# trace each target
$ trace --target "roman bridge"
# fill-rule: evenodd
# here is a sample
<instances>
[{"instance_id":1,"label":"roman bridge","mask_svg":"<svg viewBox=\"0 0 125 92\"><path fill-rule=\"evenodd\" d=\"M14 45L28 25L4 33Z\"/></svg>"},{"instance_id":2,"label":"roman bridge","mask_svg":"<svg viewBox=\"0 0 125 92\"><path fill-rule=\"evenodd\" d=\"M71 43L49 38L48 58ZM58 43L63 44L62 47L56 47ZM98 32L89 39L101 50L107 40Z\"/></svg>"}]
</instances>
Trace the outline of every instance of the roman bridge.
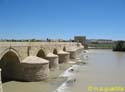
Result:
<instances>
[{"instance_id":1,"label":"roman bridge","mask_svg":"<svg viewBox=\"0 0 125 92\"><path fill-rule=\"evenodd\" d=\"M20 62L27 57L32 55L33 56L38 56L44 58L50 53L57 54L61 51L68 51L68 52L76 50L83 48L83 47L80 43L72 42L0 42L0 61L7 53L11 52L10 54L14 53L15 54L16 54L20 61Z\"/></svg>"},{"instance_id":2,"label":"roman bridge","mask_svg":"<svg viewBox=\"0 0 125 92\"><path fill-rule=\"evenodd\" d=\"M2 71L2 78L3 82L7 80L11 80L16 79L14 80L29 81L37 81L42 80L47 78L49 71L50 68L57 68L59 63L64 63L69 62L70 59L74 59L77 58L83 49L84 48L80 43L72 42L0 42L0 67Z\"/></svg>"}]
</instances>

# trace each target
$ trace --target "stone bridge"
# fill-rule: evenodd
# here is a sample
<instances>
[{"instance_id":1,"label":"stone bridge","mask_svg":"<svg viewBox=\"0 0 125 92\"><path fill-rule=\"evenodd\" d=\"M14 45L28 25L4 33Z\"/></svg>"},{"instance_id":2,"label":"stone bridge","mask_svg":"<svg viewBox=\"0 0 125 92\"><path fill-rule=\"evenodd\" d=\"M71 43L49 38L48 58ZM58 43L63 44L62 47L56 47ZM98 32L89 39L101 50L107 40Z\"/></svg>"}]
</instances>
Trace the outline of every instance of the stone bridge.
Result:
<instances>
[{"instance_id":1,"label":"stone bridge","mask_svg":"<svg viewBox=\"0 0 125 92\"><path fill-rule=\"evenodd\" d=\"M70 51L77 50L81 48L83 48L81 44L80 43L70 42L0 42L0 61L4 55L8 53L6 52L12 52L17 55L18 59L19 57L20 62L28 56L33 55L31 56L36 56L41 52L45 55L40 56L43 58L46 56L48 55L46 54L52 53L56 54L57 53L60 51Z\"/></svg>"},{"instance_id":2,"label":"stone bridge","mask_svg":"<svg viewBox=\"0 0 125 92\"><path fill-rule=\"evenodd\" d=\"M12 80L12 79L24 81L38 81L44 79L48 76L49 68L59 67L58 66L59 63L64 63L69 61L69 59L73 59L77 58L83 49L84 48L80 43L70 42L0 42L0 67L2 70L2 77L3 81L8 80Z\"/></svg>"}]
</instances>

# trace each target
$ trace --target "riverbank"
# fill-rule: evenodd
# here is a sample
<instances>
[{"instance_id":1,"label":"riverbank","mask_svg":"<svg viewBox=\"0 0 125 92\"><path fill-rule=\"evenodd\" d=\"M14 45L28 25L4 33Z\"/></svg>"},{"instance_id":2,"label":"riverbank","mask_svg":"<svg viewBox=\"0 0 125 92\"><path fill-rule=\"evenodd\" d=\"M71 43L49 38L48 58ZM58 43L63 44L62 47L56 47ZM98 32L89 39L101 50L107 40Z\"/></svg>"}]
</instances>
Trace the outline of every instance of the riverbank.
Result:
<instances>
[{"instance_id":1,"label":"riverbank","mask_svg":"<svg viewBox=\"0 0 125 92\"><path fill-rule=\"evenodd\" d=\"M62 63L64 64L59 64L59 68L57 69L51 69L49 74L48 79L38 82L26 82L12 81L4 83L3 84L3 88L4 92L51 92L57 89L67 78L65 77L59 77L59 75L65 71L67 69L73 65L75 63Z\"/></svg>"},{"instance_id":2,"label":"riverbank","mask_svg":"<svg viewBox=\"0 0 125 92\"><path fill-rule=\"evenodd\" d=\"M88 49L112 49L112 47L88 47Z\"/></svg>"}]
</instances>

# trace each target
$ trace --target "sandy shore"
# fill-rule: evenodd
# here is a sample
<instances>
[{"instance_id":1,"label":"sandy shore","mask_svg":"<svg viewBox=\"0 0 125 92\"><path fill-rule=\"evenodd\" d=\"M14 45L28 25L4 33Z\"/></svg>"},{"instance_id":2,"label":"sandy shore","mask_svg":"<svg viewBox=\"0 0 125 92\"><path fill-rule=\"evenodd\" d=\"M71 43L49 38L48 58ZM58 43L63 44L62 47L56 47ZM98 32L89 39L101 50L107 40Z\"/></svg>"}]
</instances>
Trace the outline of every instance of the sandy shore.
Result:
<instances>
[{"instance_id":1,"label":"sandy shore","mask_svg":"<svg viewBox=\"0 0 125 92\"><path fill-rule=\"evenodd\" d=\"M63 64L59 64L59 69L51 70L50 69L50 73L48 79L44 80L45 81L35 82L24 82L12 81L4 83L3 84L3 88L4 92L52 92L60 86L67 78L63 77L59 77L59 75L65 71L67 69L73 65L72 63L67 63Z\"/></svg>"}]
</instances>

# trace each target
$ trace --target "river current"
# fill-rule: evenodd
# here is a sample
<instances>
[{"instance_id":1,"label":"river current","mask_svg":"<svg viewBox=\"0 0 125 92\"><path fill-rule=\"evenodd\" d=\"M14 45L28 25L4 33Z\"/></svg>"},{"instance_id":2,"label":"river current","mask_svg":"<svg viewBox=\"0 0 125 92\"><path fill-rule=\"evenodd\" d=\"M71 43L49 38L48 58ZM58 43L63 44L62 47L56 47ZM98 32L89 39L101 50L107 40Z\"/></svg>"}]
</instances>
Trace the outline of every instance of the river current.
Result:
<instances>
[{"instance_id":1,"label":"river current","mask_svg":"<svg viewBox=\"0 0 125 92\"><path fill-rule=\"evenodd\" d=\"M91 49L93 50L88 50L88 54L87 55L83 53L81 56L81 58L77 58L77 64L73 64L70 68L63 72L63 70L57 70L56 72L52 71L50 73L54 75L57 75L61 73L59 72L63 73L58 77L62 77L60 78L55 78L55 77L46 81L34 82L26 82L12 81L4 83L3 84L3 88L4 92L125 92L125 52L113 52L112 50L108 50L104 49L105 50L99 49ZM87 62L85 65L84 62ZM89 55L88 56L88 57L85 56ZM70 64L65 64L68 65ZM108 88L107 90L105 89ZM64 68L64 65L63 66Z\"/></svg>"},{"instance_id":2,"label":"river current","mask_svg":"<svg viewBox=\"0 0 125 92\"><path fill-rule=\"evenodd\" d=\"M89 63L83 64L77 64L72 66L72 68L75 70L71 72L65 71L63 75L61 76L67 76L68 78L66 82L65 82L55 91L53 92L106 92L105 88L106 89L107 87L107 92L111 91L112 92L125 92L125 52L114 52L111 50L102 50L100 49L96 50L92 49L94 50L89 50L88 55L88 57L87 62ZM82 57L81 59L83 59Z\"/></svg>"}]
</instances>

